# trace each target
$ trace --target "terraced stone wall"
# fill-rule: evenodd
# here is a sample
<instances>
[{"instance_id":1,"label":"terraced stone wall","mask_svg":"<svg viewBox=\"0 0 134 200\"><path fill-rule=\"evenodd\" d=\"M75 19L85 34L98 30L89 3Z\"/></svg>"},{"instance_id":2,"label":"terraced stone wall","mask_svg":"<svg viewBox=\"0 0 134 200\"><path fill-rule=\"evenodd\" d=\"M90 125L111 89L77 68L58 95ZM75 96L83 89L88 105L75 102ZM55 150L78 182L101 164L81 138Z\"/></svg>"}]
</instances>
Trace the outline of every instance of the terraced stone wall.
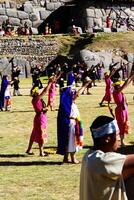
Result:
<instances>
[{"instance_id":1,"label":"terraced stone wall","mask_svg":"<svg viewBox=\"0 0 134 200\"><path fill-rule=\"evenodd\" d=\"M14 57L14 61L13 59L14 64L15 64L21 68L21 76L24 77L29 77L30 75L30 68L38 63L43 64L41 65L45 68L57 55L59 50L58 47L57 42L53 39L46 39L42 37L33 38L23 37L2 37L4 38L0 38L0 71L4 74L10 74L12 65L9 61Z\"/></svg>"}]
</instances>

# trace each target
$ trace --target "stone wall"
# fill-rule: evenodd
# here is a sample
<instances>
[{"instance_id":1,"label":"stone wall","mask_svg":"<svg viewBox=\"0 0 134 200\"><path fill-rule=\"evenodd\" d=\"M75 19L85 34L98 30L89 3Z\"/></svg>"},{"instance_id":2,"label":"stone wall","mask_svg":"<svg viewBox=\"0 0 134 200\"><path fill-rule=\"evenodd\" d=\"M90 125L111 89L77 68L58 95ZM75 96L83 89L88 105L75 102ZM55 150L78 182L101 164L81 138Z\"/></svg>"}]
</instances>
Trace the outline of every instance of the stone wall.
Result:
<instances>
[{"instance_id":1,"label":"stone wall","mask_svg":"<svg viewBox=\"0 0 134 200\"><path fill-rule=\"evenodd\" d=\"M30 68L38 63L43 64L41 65L45 68L57 55L59 50L58 47L57 42L53 39L46 39L42 37L32 38L24 37L20 38L14 37L2 37L4 38L0 38L0 71L2 72L2 76L4 74L10 74L11 72L11 66L12 68L10 61L13 56L14 58L14 64L15 64L21 68L21 77L29 77L30 75Z\"/></svg>"},{"instance_id":2,"label":"stone wall","mask_svg":"<svg viewBox=\"0 0 134 200\"><path fill-rule=\"evenodd\" d=\"M84 9L83 12L83 21L86 22L85 26L87 29L87 31L92 32L94 24L95 22L99 27L103 27L106 32L110 30L106 30L106 19L109 14L110 16L110 23L113 28L116 28L117 22L118 21L126 22L125 21L129 15L131 23L133 26L133 31L134 29L134 3L128 3L130 2L124 3L121 2L117 3L106 3L103 1L104 2L100 2L97 6L95 3L91 2L86 4ZM119 31L121 30L116 30Z\"/></svg>"},{"instance_id":3,"label":"stone wall","mask_svg":"<svg viewBox=\"0 0 134 200\"><path fill-rule=\"evenodd\" d=\"M34 34L38 34L38 30L39 26L45 22L50 22L51 26L54 19L58 19L63 27L62 31L64 32L68 29L63 26L69 26L69 20L74 19L74 23L78 26L82 27L83 31L91 32L95 22L101 27L106 27L106 19L107 15L111 12L111 8L115 9L111 14L111 24L115 25L117 16L121 16L123 18L127 18L127 16L130 16L132 20L134 20L134 6L134 2L123 3L123 1L118 3L108 3L108 1L100 1L96 3L96 1L86 1L84 0L74 1L75 3L71 0L32 0L26 2L22 5L17 4L13 1L5 1L4 3L0 2L0 25L5 20L9 19L11 26L17 26L22 25L26 22L31 26ZM132 22L134 25L134 21L131 21Z\"/></svg>"}]
</instances>

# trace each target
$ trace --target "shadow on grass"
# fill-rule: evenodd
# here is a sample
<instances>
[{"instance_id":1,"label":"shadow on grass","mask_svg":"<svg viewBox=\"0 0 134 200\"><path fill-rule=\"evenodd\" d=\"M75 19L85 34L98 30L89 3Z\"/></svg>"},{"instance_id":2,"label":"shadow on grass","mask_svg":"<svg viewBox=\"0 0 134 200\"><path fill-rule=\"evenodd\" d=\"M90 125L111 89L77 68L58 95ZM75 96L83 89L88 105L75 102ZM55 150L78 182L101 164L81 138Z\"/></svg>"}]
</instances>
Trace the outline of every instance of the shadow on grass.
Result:
<instances>
[{"instance_id":1,"label":"shadow on grass","mask_svg":"<svg viewBox=\"0 0 134 200\"><path fill-rule=\"evenodd\" d=\"M6 157L4 158L11 158L22 157L26 157L26 155L22 154L0 154L1 159L2 158Z\"/></svg>"},{"instance_id":2,"label":"shadow on grass","mask_svg":"<svg viewBox=\"0 0 134 200\"><path fill-rule=\"evenodd\" d=\"M10 113L14 113L27 112L35 112L32 110L15 110L10 112Z\"/></svg>"},{"instance_id":3,"label":"shadow on grass","mask_svg":"<svg viewBox=\"0 0 134 200\"><path fill-rule=\"evenodd\" d=\"M56 161L58 162L52 161L27 161L23 162L25 161L21 162L9 161L1 161L0 164L0 166L34 166L35 164L35 166L39 165L37 166L42 165L62 165L63 163L64 162L60 162Z\"/></svg>"}]
</instances>

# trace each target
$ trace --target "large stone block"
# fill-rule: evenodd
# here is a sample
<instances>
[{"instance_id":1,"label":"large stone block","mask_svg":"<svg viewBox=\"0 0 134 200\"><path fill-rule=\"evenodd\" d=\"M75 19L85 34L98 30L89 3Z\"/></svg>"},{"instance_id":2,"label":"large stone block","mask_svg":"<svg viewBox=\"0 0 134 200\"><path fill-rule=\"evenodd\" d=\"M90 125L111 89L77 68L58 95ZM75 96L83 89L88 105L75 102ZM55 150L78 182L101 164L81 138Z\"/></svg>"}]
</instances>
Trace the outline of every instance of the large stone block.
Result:
<instances>
[{"instance_id":1,"label":"large stone block","mask_svg":"<svg viewBox=\"0 0 134 200\"><path fill-rule=\"evenodd\" d=\"M24 6L24 11L28 13L33 13L33 8L32 4L28 3L25 3Z\"/></svg>"},{"instance_id":2,"label":"large stone block","mask_svg":"<svg viewBox=\"0 0 134 200\"><path fill-rule=\"evenodd\" d=\"M38 35L38 29L37 28L33 28L32 26L31 31L32 29L32 34L34 35Z\"/></svg>"},{"instance_id":3,"label":"large stone block","mask_svg":"<svg viewBox=\"0 0 134 200\"><path fill-rule=\"evenodd\" d=\"M133 11L128 8L126 10L125 8L125 12L131 17L134 17L134 11Z\"/></svg>"},{"instance_id":4,"label":"large stone block","mask_svg":"<svg viewBox=\"0 0 134 200\"><path fill-rule=\"evenodd\" d=\"M0 8L0 15L5 15L6 13L6 12L5 8Z\"/></svg>"},{"instance_id":5,"label":"large stone block","mask_svg":"<svg viewBox=\"0 0 134 200\"><path fill-rule=\"evenodd\" d=\"M38 21L35 21L32 23L32 27L37 28L39 27L42 22L43 24L43 20L36 20Z\"/></svg>"},{"instance_id":6,"label":"large stone block","mask_svg":"<svg viewBox=\"0 0 134 200\"><path fill-rule=\"evenodd\" d=\"M112 57L112 52L102 51L101 52L97 52L96 55L101 59L99 60L103 62L106 69L107 71L109 67L109 66L112 62L112 59L113 55Z\"/></svg>"},{"instance_id":7,"label":"large stone block","mask_svg":"<svg viewBox=\"0 0 134 200\"><path fill-rule=\"evenodd\" d=\"M134 11L134 6L132 6L131 9L131 11Z\"/></svg>"},{"instance_id":8,"label":"large stone block","mask_svg":"<svg viewBox=\"0 0 134 200\"><path fill-rule=\"evenodd\" d=\"M0 18L0 24L1 26L4 20L5 22L8 18L6 15L4 16L1 15Z\"/></svg>"},{"instance_id":9,"label":"large stone block","mask_svg":"<svg viewBox=\"0 0 134 200\"><path fill-rule=\"evenodd\" d=\"M60 8L62 4L59 2L55 3L54 4L54 8L55 10L59 8L59 6Z\"/></svg>"},{"instance_id":10,"label":"large stone block","mask_svg":"<svg viewBox=\"0 0 134 200\"><path fill-rule=\"evenodd\" d=\"M104 26L103 25L102 22L102 18L97 19L99 18L94 18L94 22L100 27Z\"/></svg>"},{"instance_id":11,"label":"large stone block","mask_svg":"<svg viewBox=\"0 0 134 200\"><path fill-rule=\"evenodd\" d=\"M105 16L106 14L105 9L101 9L102 15Z\"/></svg>"},{"instance_id":12,"label":"large stone block","mask_svg":"<svg viewBox=\"0 0 134 200\"><path fill-rule=\"evenodd\" d=\"M45 1L41 0L43 1L40 1L40 5L41 7L45 7Z\"/></svg>"},{"instance_id":13,"label":"large stone block","mask_svg":"<svg viewBox=\"0 0 134 200\"><path fill-rule=\"evenodd\" d=\"M32 27L32 22L28 19L24 20L21 20L22 25L24 25L26 22L28 26L31 27Z\"/></svg>"},{"instance_id":14,"label":"large stone block","mask_svg":"<svg viewBox=\"0 0 134 200\"><path fill-rule=\"evenodd\" d=\"M9 17L10 24L13 26L19 26L20 24L20 19L11 17Z\"/></svg>"},{"instance_id":15,"label":"large stone block","mask_svg":"<svg viewBox=\"0 0 134 200\"><path fill-rule=\"evenodd\" d=\"M17 18L18 17L17 12L17 10L13 9L6 9L6 13L8 17L12 17Z\"/></svg>"},{"instance_id":16,"label":"large stone block","mask_svg":"<svg viewBox=\"0 0 134 200\"><path fill-rule=\"evenodd\" d=\"M95 11L95 16L96 18L100 18L104 16L103 15L101 11L101 9L95 9L94 13Z\"/></svg>"},{"instance_id":17,"label":"large stone block","mask_svg":"<svg viewBox=\"0 0 134 200\"><path fill-rule=\"evenodd\" d=\"M117 17L115 12L112 12L110 16L111 19L115 20Z\"/></svg>"},{"instance_id":18,"label":"large stone block","mask_svg":"<svg viewBox=\"0 0 134 200\"><path fill-rule=\"evenodd\" d=\"M55 4L50 2L51 3L46 3L46 9L50 11L54 11L55 9Z\"/></svg>"},{"instance_id":19,"label":"large stone block","mask_svg":"<svg viewBox=\"0 0 134 200\"><path fill-rule=\"evenodd\" d=\"M33 5L38 5L38 0L33 0Z\"/></svg>"},{"instance_id":20,"label":"large stone block","mask_svg":"<svg viewBox=\"0 0 134 200\"><path fill-rule=\"evenodd\" d=\"M15 1L11 1L10 4L10 8L17 8L17 5Z\"/></svg>"},{"instance_id":21,"label":"large stone block","mask_svg":"<svg viewBox=\"0 0 134 200\"><path fill-rule=\"evenodd\" d=\"M90 69L92 65L97 65L100 61L100 57L95 53L85 49L83 50L81 50L80 53L81 58L86 64L89 69Z\"/></svg>"},{"instance_id":22,"label":"large stone block","mask_svg":"<svg viewBox=\"0 0 134 200\"><path fill-rule=\"evenodd\" d=\"M111 11L111 9L107 8L105 11L107 16L108 14L109 16L109 14Z\"/></svg>"},{"instance_id":23,"label":"large stone block","mask_svg":"<svg viewBox=\"0 0 134 200\"><path fill-rule=\"evenodd\" d=\"M37 15L35 16L39 17L37 18L40 19L40 12L39 14L40 10L45 10L45 8L37 7L33 7L33 13Z\"/></svg>"},{"instance_id":24,"label":"large stone block","mask_svg":"<svg viewBox=\"0 0 134 200\"><path fill-rule=\"evenodd\" d=\"M22 20L29 19L29 14L23 11L18 11L18 18Z\"/></svg>"},{"instance_id":25,"label":"large stone block","mask_svg":"<svg viewBox=\"0 0 134 200\"><path fill-rule=\"evenodd\" d=\"M36 14L32 13L29 15L29 19L33 22L38 20L38 16Z\"/></svg>"},{"instance_id":26,"label":"large stone block","mask_svg":"<svg viewBox=\"0 0 134 200\"><path fill-rule=\"evenodd\" d=\"M87 27L91 28L92 27L94 26L94 18L90 17L87 17Z\"/></svg>"},{"instance_id":27,"label":"large stone block","mask_svg":"<svg viewBox=\"0 0 134 200\"><path fill-rule=\"evenodd\" d=\"M6 8L10 8L10 2L8 1L4 1L5 7Z\"/></svg>"},{"instance_id":28,"label":"large stone block","mask_svg":"<svg viewBox=\"0 0 134 200\"><path fill-rule=\"evenodd\" d=\"M40 18L41 20L45 20L51 13L51 12L45 9L44 10L40 10L39 12L40 14Z\"/></svg>"},{"instance_id":29,"label":"large stone block","mask_svg":"<svg viewBox=\"0 0 134 200\"><path fill-rule=\"evenodd\" d=\"M89 17L95 17L95 13L93 9L86 9L86 16Z\"/></svg>"}]
</instances>

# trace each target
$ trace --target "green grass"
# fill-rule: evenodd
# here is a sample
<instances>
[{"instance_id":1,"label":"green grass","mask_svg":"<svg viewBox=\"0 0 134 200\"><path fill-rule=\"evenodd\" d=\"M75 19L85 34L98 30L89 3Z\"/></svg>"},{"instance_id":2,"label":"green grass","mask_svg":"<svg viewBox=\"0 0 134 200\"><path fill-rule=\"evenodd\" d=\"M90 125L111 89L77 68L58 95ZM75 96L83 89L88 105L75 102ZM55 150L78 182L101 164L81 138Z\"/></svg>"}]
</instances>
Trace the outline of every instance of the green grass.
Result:
<instances>
[{"instance_id":1,"label":"green grass","mask_svg":"<svg viewBox=\"0 0 134 200\"><path fill-rule=\"evenodd\" d=\"M55 154L55 149L57 145L57 138L56 127L57 111L54 112L48 111L48 134L49 136L47 145L45 150L51 153L48 157L43 158L38 156L38 148L36 144L34 144L34 156L27 156L25 153L32 128L34 113L31 103L31 98L29 95L31 84L31 79L21 79L20 84L23 96L12 97L12 112L0 112L0 139L1 143L0 148L0 177L1 181L0 188L0 200L71 200L79 200L79 178L81 165L62 164L62 156ZM95 117L101 114L110 115L107 107L99 107L98 105L104 94L105 82L100 82L102 83L97 83L98 87L91 88L92 95L81 95L77 100L77 104L84 124L85 140L84 139L85 147L82 151L77 153L77 158L81 161L83 154L87 151L88 147L93 144L90 136L89 127ZM132 125L132 131L134 128L134 113L133 88L134 86L130 85L125 91L129 106L129 112ZM134 136L133 131L127 138L127 142L134 142ZM55 108L58 109L59 95L57 95ZM44 96L44 100L47 100L47 96ZM115 106L113 103L113 109Z\"/></svg>"},{"instance_id":2,"label":"green grass","mask_svg":"<svg viewBox=\"0 0 134 200\"><path fill-rule=\"evenodd\" d=\"M134 35L133 31L131 31L127 32L109 33L100 33L96 35L97 36L93 38L92 44L88 45L90 46L87 45L87 49L98 51L102 50L113 49L119 49L123 51L125 53L130 52L130 53L134 52Z\"/></svg>"}]
</instances>

